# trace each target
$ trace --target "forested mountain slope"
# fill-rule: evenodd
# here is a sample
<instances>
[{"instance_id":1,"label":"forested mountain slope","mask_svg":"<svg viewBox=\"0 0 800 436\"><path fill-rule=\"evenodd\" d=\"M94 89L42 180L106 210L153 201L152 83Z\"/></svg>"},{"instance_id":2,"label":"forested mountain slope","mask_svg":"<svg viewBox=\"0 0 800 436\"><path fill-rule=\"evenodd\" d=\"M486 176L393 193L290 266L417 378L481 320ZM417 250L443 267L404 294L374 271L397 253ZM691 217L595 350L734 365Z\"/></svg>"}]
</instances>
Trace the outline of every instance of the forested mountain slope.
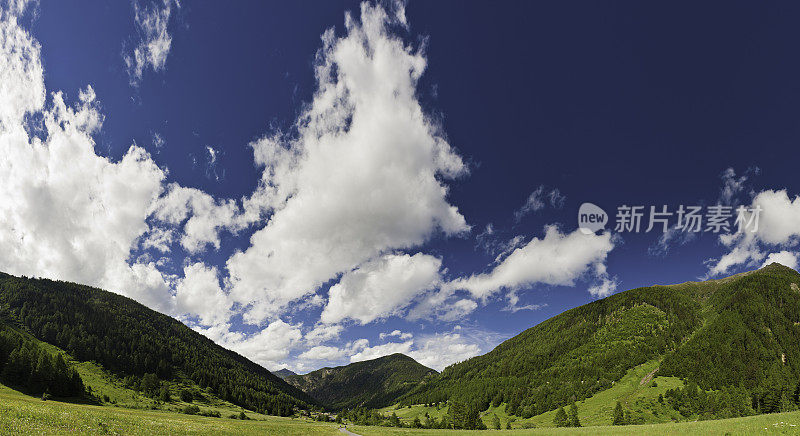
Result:
<instances>
[{"instance_id":1,"label":"forested mountain slope","mask_svg":"<svg viewBox=\"0 0 800 436\"><path fill-rule=\"evenodd\" d=\"M320 369L304 375L287 376L286 381L303 390L327 407L336 410L361 406L375 408L382 407L393 403L402 395L438 373L434 370L426 367L405 355L398 353L391 355L338 367Z\"/></svg>"},{"instance_id":2,"label":"forested mountain slope","mask_svg":"<svg viewBox=\"0 0 800 436\"><path fill-rule=\"evenodd\" d=\"M757 413L783 410L800 401L800 273L778 264L773 264L759 270L719 280L633 289L569 310L527 330L501 344L489 353L446 368L440 376L406 394L400 404L432 403L448 399L468 403L483 411L491 404L506 403L508 412L518 416L538 415L607 389L631 368L653 359L663 359L657 374L681 377L688 383L687 391L674 393L676 404L688 399L700 404L706 390L724 390L726 399L746 398ZM734 407L726 405L713 404L695 407Z\"/></svg>"},{"instance_id":3,"label":"forested mountain slope","mask_svg":"<svg viewBox=\"0 0 800 436\"><path fill-rule=\"evenodd\" d=\"M316 403L312 398L241 355L221 347L174 319L154 311L128 298L102 290L66 282L16 277L0 273L0 320L20 326L38 339L61 348L80 361L95 361L116 375L140 378L147 374L156 374L161 380L168 380L180 375L190 379L203 388L209 388L220 398L251 410L274 415L289 415L294 407L308 408Z\"/></svg>"}]
</instances>

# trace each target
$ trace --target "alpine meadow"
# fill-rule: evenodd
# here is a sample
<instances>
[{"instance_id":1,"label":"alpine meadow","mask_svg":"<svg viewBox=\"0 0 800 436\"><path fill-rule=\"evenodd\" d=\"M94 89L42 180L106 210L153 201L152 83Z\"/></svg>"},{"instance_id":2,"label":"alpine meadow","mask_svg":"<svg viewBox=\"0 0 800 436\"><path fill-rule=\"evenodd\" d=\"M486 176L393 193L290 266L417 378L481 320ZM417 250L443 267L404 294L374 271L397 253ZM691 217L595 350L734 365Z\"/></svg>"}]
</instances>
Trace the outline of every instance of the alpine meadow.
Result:
<instances>
[{"instance_id":1,"label":"alpine meadow","mask_svg":"<svg viewBox=\"0 0 800 436\"><path fill-rule=\"evenodd\" d=\"M265 0L256 2L0 0L0 435L435 436L498 435L800 435L800 111L800 3L739 0L720 2L409 0Z\"/></svg>"}]
</instances>

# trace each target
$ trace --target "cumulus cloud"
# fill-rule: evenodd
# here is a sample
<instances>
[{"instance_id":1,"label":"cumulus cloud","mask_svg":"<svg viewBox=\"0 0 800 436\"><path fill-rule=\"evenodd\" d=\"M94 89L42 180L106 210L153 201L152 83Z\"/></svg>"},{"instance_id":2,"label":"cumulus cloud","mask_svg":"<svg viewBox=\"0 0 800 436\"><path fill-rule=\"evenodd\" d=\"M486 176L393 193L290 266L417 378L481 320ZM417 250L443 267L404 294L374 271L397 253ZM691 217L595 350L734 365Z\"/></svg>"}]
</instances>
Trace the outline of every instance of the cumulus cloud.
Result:
<instances>
[{"instance_id":1,"label":"cumulus cloud","mask_svg":"<svg viewBox=\"0 0 800 436\"><path fill-rule=\"evenodd\" d=\"M552 207L558 209L562 208L565 202L566 198L557 188L547 191L545 185L541 185L531 193L522 207L516 211L514 215L516 221L520 221L525 215L544 209L548 204Z\"/></svg>"},{"instance_id":2,"label":"cumulus cloud","mask_svg":"<svg viewBox=\"0 0 800 436\"><path fill-rule=\"evenodd\" d=\"M772 263L778 263L793 269L797 270L798 266L798 253L785 250L773 253L768 255L763 265L761 266L766 266Z\"/></svg>"},{"instance_id":3,"label":"cumulus cloud","mask_svg":"<svg viewBox=\"0 0 800 436\"><path fill-rule=\"evenodd\" d=\"M457 295L454 289L446 288L427 293L418 300L417 304L409 310L405 317L409 320L414 321L422 319L433 319L448 322L456 321L465 317L474 311L479 306L476 302L470 299L461 297Z\"/></svg>"},{"instance_id":4,"label":"cumulus cloud","mask_svg":"<svg viewBox=\"0 0 800 436\"><path fill-rule=\"evenodd\" d=\"M300 326L289 324L281 320L277 320L272 322L265 328L254 334L250 335L237 331L232 331L230 323L220 323L207 328L195 325L194 330L204 335L218 344L245 356L268 369L274 371L289 366L287 360L291 352L297 349L302 343L302 334Z\"/></svg>"},{"instance_id":5,"label":"cumulus cloud","mask_svg":"<svg viewBox=\"0 0 800 436\"><path fill-rule=\"evenodd\" d=\"M332 361L344 357L344 351L336 347L330 346L315 346L298 355L298 358L302 360L325 360Z\"/></svg>"},{"instance_id":6,"label":"cumulus cloud","mask_svg":"<svg viewBox=\"0 0 800 436\"><path fill-rule=\"evenodd\" d=\"M180 242L181 246L190 253L196 253L200 252L210 245L218 249L220 245L220 231L226 230L234 233L244 228L258 217L243 213L241 207L233 200L219 200L198 189L183 187L174 183L169 185L167 192L157 200L153 207L153 215L155 219L173 227L182 227Z\"/></svg>"},{"instance_id":7,"label":"cumulus cloud","mask_svg":"<svg viewBox=\"0 0 800 436\"><path fill-rule=\"evenodd\" d=\"M707 275L709 277L727 274L736 267L745 266L752 267L760 265L770 252L774 254L775 249L784 251L796 247L800 241L800 197L791 198L786 190L768 190L762 191L755 195L749 207L753 210L759 209L757 230L753 231L753 227L747 228L743 231L728 235L720 235L720 242L729 250L718 259L709 259L707 263L709 268ZM781 255L780 259L790 262L787 255ZM753 214L745 214L745 218L748 222Z\"/></svg>"},{"instance_id":8,"label":"cumulus cloud","mask_svg":"<svg viewBox=\"0 0 800 436\"><path fill-rule=\"evenodd\" d=\"M140 39L132 53L125 53L124 59L129 77L130 85L137 86L141 82L144 71L149 68L156 72L162 71L166 67L166 62L172 43L172 38L168 31L168 24L174 7L180 8L180 3L176 0L164 0L160 3L153 3L141 8L138 1L133 1L135 25Z\"/></svg>"},{"instance_id":9,"label":"cumulus cloud","mask_svg":"<svg viewBox=\"0 0 800 436\"><path fill-rule=\"evenodd\" d=\"M167 280L152 262L145 259L128 263L131 251L149 228L146 220L150 206L160 194L165 174L142 148L132 145L120 161L114 162L95 153L93 136L102 126L103 118L97 109L95 93L90 86L82 90L73 106L68 105L62 92L55 92L46 106L39 44L18 23L9 9L0 13L0 154L0 178L4 181L0 186L0 241L4 248L0 254L0 269L13 274L48 277L88 284L123 293L157 309L169 311L171 302ZM38 137L29 132L25 115L35 115L42 125L29 129L40 133Z\"/></svg>"},{"instance_id":10,"label":"cumulus cloud","mask_svg":"<svg viewBox=\"0 0 800 436\"><path fill-rule=\"evenodd\" d=\"M467 278L458 278L444 285L443 289L461 289L469 291L474 297L484 299L503 289L514 290L540 283L550 285L574 285L575 281L586 274L605 279L605 262L607 255L614 247L610 233L586 235L579 231L564 235L554 226L547 226L544 239L534 238L525 245L512 251L503 261L487 273L473 275Z\"/></svg>"},{"instance_id":11,"label":"cumulus cloud","mask_svg":"<svg viewBox=\"0 0 800 436\"><path fill-rule=\"evenodd\" d=\"M45 100L45 88L43 78L43 69L40 58L40 45L29 34L17 24L17 15L23 12L26 6L25 2L12 2L7 9L0 8L0 127L7 131L19 127L25 114L37 111L43 108Z\"/></svg>"},{"instance_id":12,"label":"cumulus cloud","mask_svg":"<svg viewBox=\"0 0 800 436\"><path fill-rule=\"evenodd\" d=\"M435 257L419 253L412 256L406 254L400 255L390 254L369 262L352 271L344 274L340 281L329 289L329 300L321 316L321 321L325 323L334 323L347 319L352 319L364 324L392 315L396 315L418 295L433 288L441 281L440 274L441 260Z\"/></svg>"},{"instance_id":13,"label":"cumulus cloud","mask_svg":"<svg viewBox=\"0 0 800 436\"><path fill-rule=\"evenodd\" d=\"M458 333L449 333L445 334L437 334L428 336L417 343L417 347L408 354L420 363L441 372L446 367L453 364L481 354L484 350L479 344L474 342Z\"/></svg>"},{"instance_id":14,"label":"cumulus cloud","mask_svg":"<svg viewBox=\"0 0 800 436\"><path fill-rule=\"evenodd\" d=\"M412 248L428 240L434 233L457 234L469 230L463 216L447 200L447 189L442 180L455 178L467 171L465 165L421 107L416 98L416 85L426 66L424 53L408 46L388 30L388 26L405 23L401 7L388 14L383 8L363 3L359 20L348 14L345 21L346 34L338 39L331 28L322 36L323 46L316 58L317 90L296 124L297 134L290 137L278 134L264 138L252 144L256 163L265 166L259 189L250 199L261 210L274 211L265 226L252 235L249 248L232 256L227 262L233 300L250 307L244 319L249 322L257 322L276 315L289 303L315 291L327 281L394 250Z\"/></svg>"},{"instance_id":15,"label":"cumulus cloud","mask_svg":"<svg viewBox=\"0 0 800 436\"><path fill-rule=\"evenodd\" d=\"M219 285L218 270L214 267L210 267L198 262L184 267L184 277L180 279L176 288L176 305L179 312L197 315L202 323L206 325L211 325L226 321L229 317L231 304L228 298Z\"/></svg>"},{"instance_id":16,"label":"cumulus cloud","mask_svg":"<svg viewBox=\"0 0 800 436\"><path fill-rule=\"evenodd\" d=\"M343 326L334 324L333 325L319 324L305 335L305 340L308 345L316 345L335 339L337 339L343 330Z\"/></svg>"}]
</instances>

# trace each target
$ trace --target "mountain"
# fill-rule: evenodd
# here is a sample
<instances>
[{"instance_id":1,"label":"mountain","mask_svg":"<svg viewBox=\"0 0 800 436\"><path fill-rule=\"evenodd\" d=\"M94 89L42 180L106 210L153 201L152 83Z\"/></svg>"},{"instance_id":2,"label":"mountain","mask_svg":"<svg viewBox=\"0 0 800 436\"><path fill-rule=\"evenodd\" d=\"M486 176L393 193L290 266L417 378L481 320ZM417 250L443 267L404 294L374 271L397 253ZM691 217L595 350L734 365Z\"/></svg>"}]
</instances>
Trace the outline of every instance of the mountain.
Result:
<instances>
[{"instance_id":1,"label":"mountain","mask_svg":"<svg viewBox=\"0 0 800 436\"><path fill-rule=\"evenodd\" d=\"M282 379L286 380L287 377L297 375L297 374L287 368L284 368L277 371L273 371L273 373Z\"/></svg>"},{"instance_id":2,"label":"mountain","mask_svg":"<svg viewBox=\"0 0 800 436\"><path fill-rule=\"evenodd\" d=\"M334 410L363 406L373 408L379 408L392 404L399 397L437 374L436 371L420 364L410 357L399 353L333 368L323 368L304 375L294 375L287 377L286 381L307 393L324 405Z\"/></svg>"},{"instance_id":3,"label":"mountain","mask_svg":"<svg viewBox=\"0 0 800 436\"><path fill-rule=\"evenodd\" d=\"M234 352L223 348L175 319L152 310L126 297L91 287L65 282L12 276L0 272L0 324L24 330L37 339L62 349L79 361L93 361L120 378L125 378L131 385L139 385L146 381L188 380L221 399L250 410L273 415L290 415L294 408L308 409L314 407L316 401L298 389L288 384L259 365Z\"/></svg>"},{"instance_id":4,"label":"mountain","mask_svg":"<svg viewBox=\"0 0 800 436\"><path fill-rule=\"evenodd\" d=\"M536 415L582 400L608 389L634 367L653 360L661 364L655 369L659 376L674 376L684 381L684 388L668 391L665 402L685 416L720 417L788 410L800 403L800 273L778 264L772 264L759 270L718 280L633 289L566 311L527 330L501 344L489 353L448 367L438 376L401 397L400 404L432 403L446 400L466 403L479 410L505 403L507 413L525 417Z\"/></svg>"}]
</instances>

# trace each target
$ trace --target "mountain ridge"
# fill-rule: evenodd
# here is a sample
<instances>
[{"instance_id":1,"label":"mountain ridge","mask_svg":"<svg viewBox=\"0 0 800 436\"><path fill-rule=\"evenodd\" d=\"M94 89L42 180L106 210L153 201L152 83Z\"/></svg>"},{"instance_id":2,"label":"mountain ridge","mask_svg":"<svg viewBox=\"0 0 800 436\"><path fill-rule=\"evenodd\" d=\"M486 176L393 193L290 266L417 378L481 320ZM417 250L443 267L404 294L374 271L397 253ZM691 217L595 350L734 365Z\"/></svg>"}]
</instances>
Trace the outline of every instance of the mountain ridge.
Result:
<instances>
[{"instance_id":1,"label":"mountain ridge","mask_svg":"<svg viewBox=\"0 0 800 436\"><path fill-rule=\"evenodd\" d=\"M249 409L273 415L290 415L294 408L308 409L317 405L315 400L262 367L237 353L222 347L173 318L153 310L125 296L87 286L66 282L13 276L0 272L0 320L21 326L38 339L61 348L80 361L97 361L112 373L125 377L141 378L148 374L155 374L159 379L170 380L180 373L197 383L200 387L212 389L219 398Z\"/></svg>"},{"instance_id":2,"label":"mountain ridge","mask_svg":"<svg viewBox=\"0 0 800 436\"><path fill-rule=\"evenodd\" d=\"M398 398L430 377L438 374L435 370L425 367L410 357L400 353L389 355L336 367L324 367L303 375L287 376L286 381L307 393L324 405L334 410L357 407L380 408L393 403Z\"/></svg>"}]
</instances>

